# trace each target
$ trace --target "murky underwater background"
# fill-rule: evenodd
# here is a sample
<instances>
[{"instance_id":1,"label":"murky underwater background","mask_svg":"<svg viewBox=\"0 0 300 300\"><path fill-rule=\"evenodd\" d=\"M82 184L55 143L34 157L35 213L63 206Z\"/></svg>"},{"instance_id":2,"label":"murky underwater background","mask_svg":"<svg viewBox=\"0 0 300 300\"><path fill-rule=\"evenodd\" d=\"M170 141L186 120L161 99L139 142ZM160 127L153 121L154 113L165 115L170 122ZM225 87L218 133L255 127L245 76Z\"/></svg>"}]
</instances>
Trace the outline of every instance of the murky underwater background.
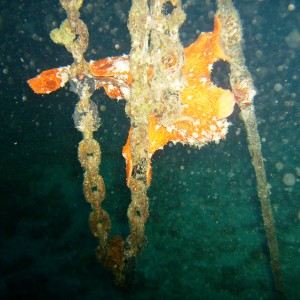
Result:
<instances>
[{"instance_id":1,"label":"murky underwater background","mask_svg":"<svg viewBox=\"0 0 300 300\"><path fill-rule=\"evenodd\" d=\"M49 32L60 24L66 15L57 1L0 0L0 115L0 272L0 299L276 299L260 209L256 191L255 178L247 147L243 125L237 107L230 119L232 125L226 139L218 144L211 144L200 150L180 145L169 145L153 157L153 180L149 190L150 215L146 228L148 244L144 252L138 259L137 282L134 290L124 293L113 288L110 274L98 265L94 253L97 242L90 232L88 224L89 204L85 201L82 190L83 171L77 159L77 146L82 136L74 127L72 116L77 98L67 87L47 96L35 95L26 84L26 80L35 76L42 70L72 64L71 57L63 47L54 44L49 37ZM243 21L247 64L253 76L258 93L255 102L268 180L271 186L271 197L277 229L284 278L288 299L300 299L300 163L299 159L300 139L299 121L300 85L300 3L294 0L240 0L234 1ZM110 213L113 224L113 234L128 234L126 210L131 195L125 184L125 164L120 153L127 137L129 122L124 113L125 103L109 99L101 90L92 97L100 109L102 125L96 136L102 147L101 171L106 183L106 198L104 206ZM130 39L126 25L130 1L85 0L81 15L90 31L90 46L86 58L95 60L103 57L119 55L130 52ZM215 1L183 0L187 18L180 37L186 47L203 31L212 31Z\"/></svg>"}]
</instances>

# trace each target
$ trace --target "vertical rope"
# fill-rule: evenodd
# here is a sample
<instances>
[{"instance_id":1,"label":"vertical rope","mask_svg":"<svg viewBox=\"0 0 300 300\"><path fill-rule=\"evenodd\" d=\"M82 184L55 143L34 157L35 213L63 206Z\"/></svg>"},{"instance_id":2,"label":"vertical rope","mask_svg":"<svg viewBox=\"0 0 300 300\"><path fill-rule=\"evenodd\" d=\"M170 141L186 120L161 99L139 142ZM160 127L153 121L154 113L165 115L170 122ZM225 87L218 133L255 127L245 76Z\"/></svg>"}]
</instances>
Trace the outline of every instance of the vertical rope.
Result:
<instances>
[{"instance_id":1,"label":"vertical rope","mask_svg":"<svg viewBox=\"0 0 300 300\"><path fill-rule=\"evenodd\" d=\"M285 296L283 281L281 273L278 245L273 214L269 194L270 196L269 186L266 179L266 175L262 156L260 139L257 127L257 123L253 103L253 99L256 93L254 87L252 78L245 64L245 59L241 45L242 39L242 28L240 19L238 13L234 7L231 0L217 0L218 9L217 13L222 24L221 39L225 52L230 58L230 70L231 68L230 80L231 86L237 102L241 110L241 114L245 125L247 136L249 150L256 175L258 197L260 201L263 220L266 233L271 262L271 266L274 277L275 287L283 300Z\"/></svg>"}]
</instances>

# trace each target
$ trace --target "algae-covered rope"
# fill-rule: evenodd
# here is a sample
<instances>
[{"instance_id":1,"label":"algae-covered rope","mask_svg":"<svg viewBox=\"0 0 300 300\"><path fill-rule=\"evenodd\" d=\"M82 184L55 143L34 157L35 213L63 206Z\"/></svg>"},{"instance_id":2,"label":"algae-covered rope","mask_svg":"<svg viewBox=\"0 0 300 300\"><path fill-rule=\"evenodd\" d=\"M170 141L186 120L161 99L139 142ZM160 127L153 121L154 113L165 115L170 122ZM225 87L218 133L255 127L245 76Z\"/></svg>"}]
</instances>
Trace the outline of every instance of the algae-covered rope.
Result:
<instances>
[{"instance_id":1,"label":"algae-covered rope","mask_svg":"<svg viewBox=\"0 0 300 300\"><path fill-rule=\"evenodd\" d=\"M261 204L261 208L270 256L271 262L271 266L274 277L275 284L280 296L284 299L285 295L280 263L278 245L273 214L269 194L270 196L269 186L267 182L261 149L261 145L253 103L253 99L255 95L255 91L252 78L245 64L245 60L241 44L242 42L242 27L238 12L234 7L231 0L217 0L218 9L217 13L222 25L222 29L220 38L225 52L230 58L230 67L231 71L230 78L231 87L241 111L241 115L245 125L247 136L249 152L250 152L256 176L258 196Z\"/></svg>"}]
</instances>

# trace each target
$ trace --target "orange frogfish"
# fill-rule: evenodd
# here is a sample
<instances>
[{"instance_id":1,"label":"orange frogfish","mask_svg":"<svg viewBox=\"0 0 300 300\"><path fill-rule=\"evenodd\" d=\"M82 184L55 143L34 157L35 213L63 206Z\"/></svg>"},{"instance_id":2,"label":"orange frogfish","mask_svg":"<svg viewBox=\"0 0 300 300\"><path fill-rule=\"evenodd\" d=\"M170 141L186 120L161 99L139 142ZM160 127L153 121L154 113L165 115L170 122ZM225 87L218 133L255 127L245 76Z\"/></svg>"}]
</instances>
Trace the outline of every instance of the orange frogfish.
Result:
<instances>
[{"instance_id":1,"label":"orange frogfish","mask_svg":"<svg viewBox=\"0 0 300 300\"><path fill-rule=\"evenodd\" d=\"M183 107L182 115L173 123L165 127L151 114L149 121L148 133L149 137L147 181L150 186L151 176L151 157L158 149L162 149L168 142L179 142L183 144L193 145L197 147L201 147L211 141L217 142L226 136L228 128L228 123L226 118L232 114L235 103L235 99L232 92L218 87L213 84L210 77L213 65L217 60L224 60L230 62L229 57L225 54L219 41L221 26L219 19L215 15L214 24L214 31L200 34L197 40L184 50L185 61L182 71L184 75L186 84L181 95L181 100ZM129 64L129 56L124 55L119 57L107 58L96 61L89 62L90 74L96 81L97 88L103 87L109 97L116 99L128 99L130 96L130 89L132 82ZM70 80L70 66L45 71L33 79L28 80L28 83L35 93L44 94L50 93L64 86ZM127 185L131 176L132 168L132 154L130 150L130 130L129 136L122 152L126 162Z\"/></svg>"}]
</instances>

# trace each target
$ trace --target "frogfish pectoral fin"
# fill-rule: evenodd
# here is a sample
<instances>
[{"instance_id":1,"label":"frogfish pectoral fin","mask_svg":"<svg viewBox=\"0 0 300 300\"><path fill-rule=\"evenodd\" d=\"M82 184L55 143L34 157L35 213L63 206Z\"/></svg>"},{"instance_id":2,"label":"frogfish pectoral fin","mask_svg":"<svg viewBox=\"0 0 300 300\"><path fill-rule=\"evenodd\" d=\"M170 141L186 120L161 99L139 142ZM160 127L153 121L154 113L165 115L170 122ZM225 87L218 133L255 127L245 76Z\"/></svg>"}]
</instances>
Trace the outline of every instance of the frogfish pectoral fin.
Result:
<instances>
[{"instance_id":1,"label":"frogfish pectoral fin","mask_svg":"<svg viewBox=\"0 0 300 300\"><path fill-rule=\"evenodd\" d=\"M38 94L48 94L52 92L57 90L62 87L68 82L69 78L69 66L65 66L67 67L56 68L44 71L42 73L35 77L27 81L27 82L33 91Z\"/></svg>"},{"instance_id":2,"label":"frogfish pectoral fin","mask_svg":"<svg viewBox=\"0 0 300 300\"><path fill-rule=\"evenodd\" d=\"M223 90L221 94L217 99L217 119L223 119L229 117L233 112L235 103L235 99L233 93L229 90Z\"/></svg>"}]
</instances>

